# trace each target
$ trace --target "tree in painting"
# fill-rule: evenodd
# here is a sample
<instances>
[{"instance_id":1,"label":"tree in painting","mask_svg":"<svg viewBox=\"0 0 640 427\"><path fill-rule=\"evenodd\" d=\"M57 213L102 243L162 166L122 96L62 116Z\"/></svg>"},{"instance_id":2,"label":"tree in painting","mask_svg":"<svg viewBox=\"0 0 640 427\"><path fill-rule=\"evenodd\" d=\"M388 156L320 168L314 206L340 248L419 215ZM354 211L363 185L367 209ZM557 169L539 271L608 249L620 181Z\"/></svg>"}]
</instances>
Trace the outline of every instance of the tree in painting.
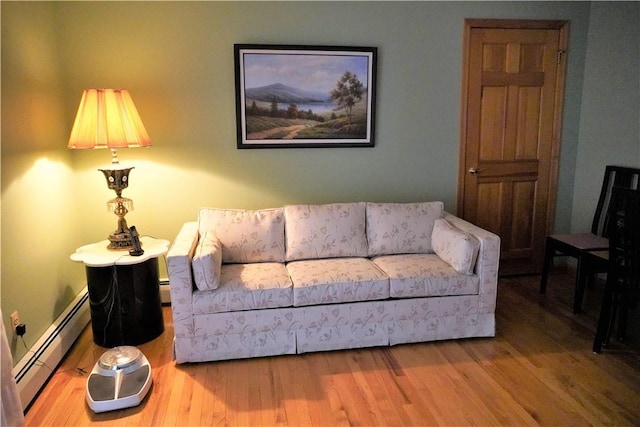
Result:
<instances>
[{"instance_id":1,"label":"tree in painting","mask_svg":"<svg viewBox=\"0 0 640 427\"><path fill-rule=\"evenodd\" d=\"M352 110L356 103L361 100L364 92L363 85L357 77L357 76L349 71L346 71L338 81L335 88L331 92L331 98L336 102L339 107L344 108L350 125L351 124Z\"/></svg>"}]
</instances>

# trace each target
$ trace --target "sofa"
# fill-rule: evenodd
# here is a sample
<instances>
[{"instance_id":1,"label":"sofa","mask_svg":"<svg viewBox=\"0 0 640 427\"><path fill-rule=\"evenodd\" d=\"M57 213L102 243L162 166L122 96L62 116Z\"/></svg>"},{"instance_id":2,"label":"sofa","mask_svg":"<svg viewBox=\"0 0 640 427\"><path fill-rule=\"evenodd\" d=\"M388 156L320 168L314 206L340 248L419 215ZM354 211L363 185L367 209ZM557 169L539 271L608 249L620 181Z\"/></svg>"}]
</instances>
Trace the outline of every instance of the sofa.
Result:
<instances>
[{"instance_id":1,"label":"sofa","mask_svg":"<svg viewBox=\"0 0 640 427\"><path fill-rule=\"evenodd\" d=\"M177 363L223 360L474 337L491 337L495 335L495 314L500 241L498 236L446 212L441 201L416 203L377 203L363 202L308 205L290 205L274 209L244 210L201 208L197 219L182 226L167 255L167 260L174 331L174 358Z\"/></svg>"}]
</instances>

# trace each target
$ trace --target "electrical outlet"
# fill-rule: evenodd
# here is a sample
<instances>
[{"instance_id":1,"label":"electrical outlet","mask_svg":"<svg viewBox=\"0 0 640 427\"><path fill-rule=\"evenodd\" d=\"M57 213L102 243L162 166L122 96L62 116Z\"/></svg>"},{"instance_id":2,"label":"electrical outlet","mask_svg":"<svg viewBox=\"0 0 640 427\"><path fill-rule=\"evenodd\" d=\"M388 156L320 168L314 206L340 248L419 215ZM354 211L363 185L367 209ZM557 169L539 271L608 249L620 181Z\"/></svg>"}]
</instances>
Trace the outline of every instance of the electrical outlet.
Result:
<instances>
[{"instance_id":1,"label":"electrical outlet","mask_svg":"<svg viewBox=\"0 0 640 427\"><path fill-rule=\"evenodd\" d=\"M11 319L12 330L14 335L16 334L16 328L19 324L20 326L20 320L18 311L14 311L11 315L10 317Z\"/></svg>"}]
</instances>

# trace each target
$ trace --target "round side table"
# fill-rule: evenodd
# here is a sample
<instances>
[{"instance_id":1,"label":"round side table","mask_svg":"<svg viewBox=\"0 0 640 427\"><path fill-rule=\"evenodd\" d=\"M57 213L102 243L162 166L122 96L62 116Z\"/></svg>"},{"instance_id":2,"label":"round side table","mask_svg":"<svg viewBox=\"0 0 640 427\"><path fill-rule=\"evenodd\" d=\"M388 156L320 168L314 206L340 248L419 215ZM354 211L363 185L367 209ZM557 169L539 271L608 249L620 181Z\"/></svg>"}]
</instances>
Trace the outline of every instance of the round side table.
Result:
<instances>
[{"instance_id":1,"label":"round side table","mask_svg":"<svg viewBox=\"0 0 640 427\"><path fill-rule=\"evenodd\" d=\"M121 345L138 345L158 337L164 330L164 326L159 288L158 257L167 253L170 241L145 237L140 238L144 254L140 256L131 256L127 250L120 251L107 249L108 240L79 247L70 257L72 261L85 263L89 297L92 328L94 343L104 347L113 347Z\"/></svg>"}]
</instances>

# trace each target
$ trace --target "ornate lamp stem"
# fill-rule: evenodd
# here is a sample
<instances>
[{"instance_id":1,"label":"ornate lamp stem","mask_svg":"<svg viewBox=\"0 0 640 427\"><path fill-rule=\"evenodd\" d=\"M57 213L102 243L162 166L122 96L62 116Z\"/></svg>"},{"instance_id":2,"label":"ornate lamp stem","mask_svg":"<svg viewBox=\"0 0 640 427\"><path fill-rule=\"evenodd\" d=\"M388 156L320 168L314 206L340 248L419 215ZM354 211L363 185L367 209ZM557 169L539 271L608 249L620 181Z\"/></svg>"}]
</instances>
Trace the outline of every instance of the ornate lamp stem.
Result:
<instances>
[{"instance_id":1,"label":"ornate lamp stem","mask_svg":"<svg viewBox=\"0 0 640 427\"><path fill-rule=\"evenodd\" d=\"M121 196L122 190L128 187L128 175L132 168L125 168L123 169L100 169L106 178L108 187L116 192L117 197L107 202L107 206L108 210L113 212L118 218L117 228L109 237L110 244L108 246L109 249L120 250L127 250L133 248L133 241L126 222L125 217L129 210L133 210L133 204L132 200Z\"/></svg>"}]
</instances>

